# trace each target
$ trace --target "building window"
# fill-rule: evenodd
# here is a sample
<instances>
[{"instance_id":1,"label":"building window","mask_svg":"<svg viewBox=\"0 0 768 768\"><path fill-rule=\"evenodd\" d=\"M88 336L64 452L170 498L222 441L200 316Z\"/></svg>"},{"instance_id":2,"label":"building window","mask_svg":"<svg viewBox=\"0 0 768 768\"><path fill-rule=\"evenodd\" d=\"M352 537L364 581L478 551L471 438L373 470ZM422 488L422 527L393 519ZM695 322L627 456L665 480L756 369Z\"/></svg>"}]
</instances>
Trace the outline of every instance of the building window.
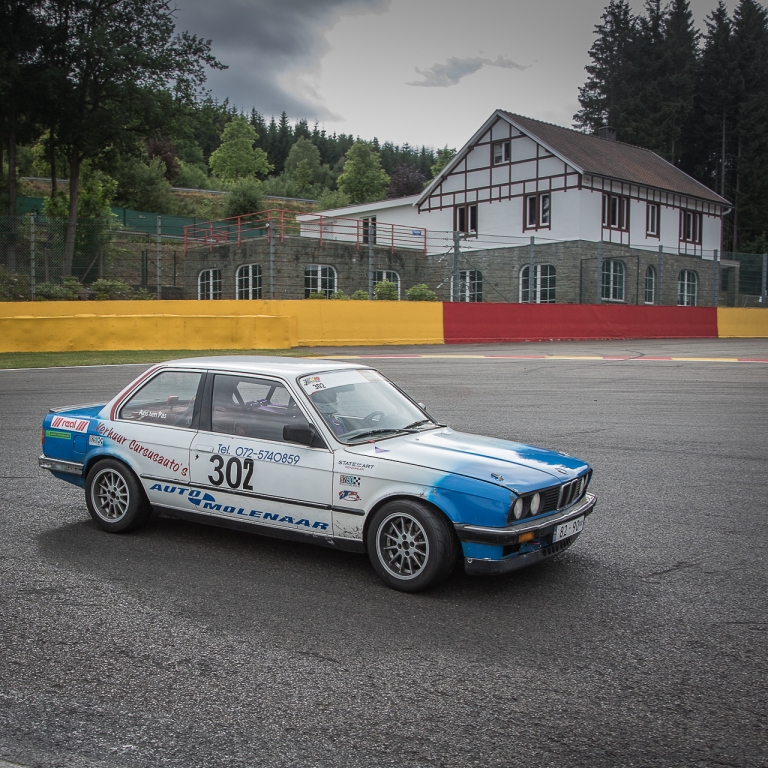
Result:
<instances>
[{"instance_id":1,"label":"building window","mask_svg":"<svg viewBox=\"0 0 768 768\"><path fill-rule=\"evenodd\" d=\"M376 216L362 219L362 244L376 244Z\"/></svg>"},{"instance_id":2,"label":"building window","mask_svg":"<svg viewBox=\"0 0 768 768\"><path fill-rule=\"evenodd\" d=\"M696 306L697 302L697 288L698 278L696 272L689 270L683 270L679 273L678 280L678 306Z\"/></svg>"},{"instance_id":3,"label":"building window","mask_svg":"<svg viewBox=\"0 0 768 768\"><path fill-rule=\"evenodd\" d=\"M454 230L466 234L477 234L478 228L478 208L477 204L469 204L455 207L454 222Z\"/></svg>"},{"instance_id":4,"label":"building window","mask_svg":"<svg viewBox=\"0 0 768 768\"><path fill-rule=\"evenodd\" d=\"M311 293L322 293L328 298L337 291L337 278L335 269L331 266L314 264L306 266L305 273L305 298L309 298Z\"/></svg>"},{"instance_id":5,"label":"building window","mask_svg":"<svg viewBox=\"0 0 768 768\"><path fill-rule=\"evenodd\" d=\"M520 274L520 303L556 303L556 270L554 265L548 264L540 264L533 267L533 284L531 285L530 276L531 268L529 264L522 268Z\"/></svg>"},{"instance_id":6,"label":"building window","mask_svg":"<svg viewBox=\"0 0 768 768\"><path fill-rule=\"evenodd\" d=\"M452 301L469 302L482 302L483 298L483 281L482 272L475 270L461 270L459 273L459 288L458 293L454 292L453 287L453 276L451 280Z\"/></svg>"},{"instance_id":7,"label":"building window","mask_svg":"<svg viewBox=\"0 0 768 768\"><path fill-rule=\"evenodd\" d=\"M623 231L629 231L629 199L625 197L604 193L603 196L602 219L603 227Z\"/></svg>"},{"instance_id":8,"label":"building window","mask_svg":"<svg viewBox=\"0 0 768 768\"><path fill-rule=\"evenodd\" d=\"M394 271L377 270L374 271L373 284L374 287L381 282L387 281L396 285L398 300L400 297L400 277L398 273Z\"/></svg>"},{"instance_id":9,"label":"building window","mask_svg":"<svg viewBox=\"0 0 768 768\"><path fill-rule=\"evenodd\" d=\"M701 244L702 240L702 214L693 211L681 210L680 215L680 241L695 244Z\"/></svg>"},{"instance_id":10,"label":"building window","mask_svg":"<svg viewBox=\"0 0 768 768\"><path fill-rule=\"evenodd\" d=\"M625 266L622 261L614 260L604 260L602 266L601 299L608 301L617 301L621 302L625 300Z\"/></svg>"},{"instance_id":11,"label":"building window","mask_svg":"<svg viewBox=\"0 0 768 768\"><path fill-rule=\"evenodd\" d=\"M649 237L653 237L658 238L660 235L660 206L656 203L647 203L646 218L646 235Z\"/></svg>"},{"instance_id":12,"label":"building window","mask_svg":"<svg viewBox=\"0 0 768 768\"><path fill-rule=\"evenodd\" d=\"M248 264L239 266L236 275L236 299L262 299L262 272L260 264Z\"/></svg>"},{"instance_id":13,"label":"building window","mask_svg":"<svg viewBox=\"0 0 768 768\"><path fill-rule=\"evenodd\" d=\"M221 273L220 269L210 269L200 272L198 279L198 300L212 300L221 299Z\"/></svg>"},{"instance_id":14,"label":"building window","mask_svg":"<svg viewBox=\"0 0 768 768\"><path fill-rule=\"evenodd\" d=\"M551 218L551 197L549 193L539 193L541 194L529 195L524 198L525 209L524 210L524 230L544 228L550 228Z\"/></svg>"},{"instance_id":15,"label":"building window","mask_svg":"<svg viewBox=\"0 0 768 768\"><path fill-rule=\"evenodd\" d=\"M493 165L497 165L509 162L510 160L510 140L505 141L501 141L493 143Z\"/></svg>"},{"instance_id":16,"label":"building window","mask_svg":"<svg viewBox=\"0 0 768 768\"><path fill-rule=\"evenodd\" d=\"M645 275L645 291L644 300L645 304L655 304L656 270L654 266L649 265L646 270Z\"/></svg>"}]
</instances>

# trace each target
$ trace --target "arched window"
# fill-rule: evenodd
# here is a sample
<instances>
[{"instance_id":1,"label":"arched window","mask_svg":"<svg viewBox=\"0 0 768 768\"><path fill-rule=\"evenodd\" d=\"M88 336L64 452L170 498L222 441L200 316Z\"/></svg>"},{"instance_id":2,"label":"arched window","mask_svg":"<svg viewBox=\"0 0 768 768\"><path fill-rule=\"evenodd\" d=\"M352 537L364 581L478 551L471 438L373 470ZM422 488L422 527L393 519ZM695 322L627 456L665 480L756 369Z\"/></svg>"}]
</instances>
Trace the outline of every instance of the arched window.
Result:
<instances>
[{"instance_id":1,"label":"arched window","mask_svg":"<svg viewBox=\"0 0 768 768\"><path fill-rule=\"evenodd\" d=\"M524 266L520 272L520 303L556 303L556 269L554 265L548 264L533 265L533 280L531 285L530 275L531 269L530 265Z\"/></svg>"},{"instance_id":2,"label":"arched window","mask_svg":"<svg viewBox=\"0 0 768 768\"><path fill-rule=\"evenodd\" d=\"M482 272L478 270L461 270L459 273L459 288L457 293L454 289L453 278L451 276L451 293L454 301L467 302L482 302L483 298L483 279Z\"/></svg>"},{"instance_id":3,"label":"arched window","mask_svg":"<svg viewBox=\"0 0 768 768\"><path fill-rule=\"evenodd\" d=\"M610 259L603 261L602 266L601 298L606 301L617 301L621 302L625 300L625 265L621 261Z\"/></svg>"},{"instance_id":4,"label":"arched window","mask_svg":"<svg viewBox=\"0 0 768 768\"><path fill-rule=\"evenodd\" d=\"M697 302L697 290L698 278L696 272L689 270L683 270L679 273L678 280L678 306L696 306Z\"/></svg>"},{"instance_id":5,"label":"arched window","mask_svg":"<svg viewBox=\"0 0 768 768\"><path fill-rule=\"evenodd\" d=\"M257 299L262 299L262 270L260 264L248 264L239 266L236 273L236 299L240 300Z\"/></svg>"},{"instance_id":6,"label":"arched window","mask_svg":"<svg viewBox=\"0 0 768 768\"><path fill-rule=\"evenodd\" d=\"M398 300L400 297L400 277L398 273L394 271L380 270L374 271L373 284L374 288L379 282L387 281L393 283L397 288Z\"/></svg>"},{"instance_id":7,"label":"arched window","mask_svg":"<svg viewBox=\"0 0 768 768\"><path fill-rule=\"evenodd\" d=\"M212 300L221 299L221 273L220 269L210 269L201 271L198 277L198 300Z\"/></svg>"},{"instance_id":8,"label":"arched window","mask_svg":"<svg viewBox=\"0 0 768 768\"><path fill-rule=\"evenodd\" d=\"M646 268L645 279L645 293L644 302L647 304L655 304L656 274L656 270L654 266L650 265Z\"/></svg>"},{"instance_id":9,"label":"arched window","mask_svg":"<svg viewBox=\"0 0 768 768\"><path fill-rule=\"evenodd\" d=\"M331 266L326 265L310 264L305 269L305 298L309 298L310 294L315 293L323 293L328 298L337 291L337 277L335 269Z\"/></svg>"}]
</instances>

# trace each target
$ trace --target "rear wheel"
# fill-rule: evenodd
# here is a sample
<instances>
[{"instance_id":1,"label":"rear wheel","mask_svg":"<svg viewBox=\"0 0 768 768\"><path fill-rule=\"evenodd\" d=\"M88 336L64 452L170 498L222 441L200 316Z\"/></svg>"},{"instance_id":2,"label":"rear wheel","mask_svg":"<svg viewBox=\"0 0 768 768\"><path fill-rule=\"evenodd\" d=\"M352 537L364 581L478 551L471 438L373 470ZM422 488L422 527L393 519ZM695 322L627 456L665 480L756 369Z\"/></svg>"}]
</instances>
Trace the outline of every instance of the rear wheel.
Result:
<instances>
[{"instance_id":1,"label":"rear wheel","mask_svg":"<svg viewBox=\"0 0 768 768\"><path fill-rule=\"evenodd\" d=\"M427 506L416 501L404 499L387 503L375 513L367 532L367 550L375 571L388 586L401 591L414 592L421 591L438 584L445 580L455 565L457 558L457 543L449 524L439 513Z\"/></svg>"},{"instance_id":2,"label":"rear wheel","mask_svg":"<svg viewBox=\"0 0 768 768\"><path fill-rule=\"evenodd\" d=\"M128 531L139 527L145 523L151 514L151 508L137 479L130 469L118 461L107 459L96 463L87 475L85 486L86 501L90 514L99 526L106 531L116 533Z\"/></svg>"}]
</instances>

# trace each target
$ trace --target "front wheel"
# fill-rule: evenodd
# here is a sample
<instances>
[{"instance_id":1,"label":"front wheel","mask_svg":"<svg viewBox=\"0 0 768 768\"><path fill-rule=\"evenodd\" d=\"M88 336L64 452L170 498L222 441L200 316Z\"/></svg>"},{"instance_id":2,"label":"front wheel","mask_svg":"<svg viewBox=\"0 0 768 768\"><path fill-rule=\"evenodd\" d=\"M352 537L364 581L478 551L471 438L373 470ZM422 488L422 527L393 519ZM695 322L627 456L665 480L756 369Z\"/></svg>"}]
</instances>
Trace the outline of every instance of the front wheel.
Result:
<instances>
[{"instance_id":1,"label":"front wheel","mask_svg":"<svg viewBox=\"0 0 768 768\"><path fill-rule=\"evenodd\" d=\"M400 591L417 592L439 584L448 577L457 560L457 541L448 523L440 514L424 504L406 499L388 502L376 512L368 529L366 540L368 554L374 569L382 580L389 586Z\"/></svg>"},{"instance_id":2,"label":"front wheel","mask_svg":"<svg viewBox=\"0 0 768 768\"><path fill-rule=\"evenodd\" d=\"M91 516L103 530L114 533L125 532L139 527L146 522L151 513L151 508L135 475L123 464L114 460L108 459L97 462L87 475L85 486L86 503Z\"/></svg>"}]
</instances>

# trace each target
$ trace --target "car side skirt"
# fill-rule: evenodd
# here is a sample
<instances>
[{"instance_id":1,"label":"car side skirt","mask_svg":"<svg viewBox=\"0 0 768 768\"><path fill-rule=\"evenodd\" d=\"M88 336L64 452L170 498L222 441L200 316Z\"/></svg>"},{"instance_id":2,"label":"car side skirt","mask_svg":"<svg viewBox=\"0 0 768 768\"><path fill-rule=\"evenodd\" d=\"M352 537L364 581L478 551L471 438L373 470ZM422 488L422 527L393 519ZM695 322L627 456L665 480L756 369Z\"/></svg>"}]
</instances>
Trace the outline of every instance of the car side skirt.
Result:
<instances>
[{"instance_id":1,"label":"car side skirt","mask_svg":"<svg viewBox=\"0 0 768 768\"><path fill-rule=\"evenodd\" d=\"M152 505L161 517L180 519L203 524L263 535L269 537L295 541L358 553L365 553L365 547L363 542L354 540L278 528L261 524L241 521L228 518L220 518L191 511L176 508Z\"/></svg>"}]
</instances>

